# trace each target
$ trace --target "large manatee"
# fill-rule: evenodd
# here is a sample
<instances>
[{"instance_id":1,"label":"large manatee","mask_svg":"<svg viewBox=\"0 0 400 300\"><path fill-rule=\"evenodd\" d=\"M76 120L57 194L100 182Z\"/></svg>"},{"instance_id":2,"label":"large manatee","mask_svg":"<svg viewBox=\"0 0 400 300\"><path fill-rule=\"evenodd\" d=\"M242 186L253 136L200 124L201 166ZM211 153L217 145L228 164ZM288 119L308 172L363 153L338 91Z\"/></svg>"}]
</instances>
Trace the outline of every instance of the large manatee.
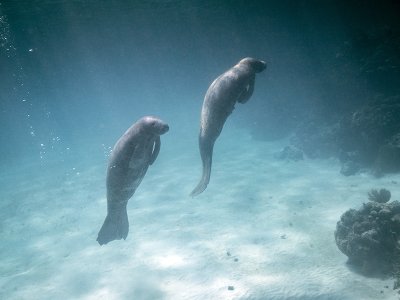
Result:
<instances>
[{"instance_id":1,"label":"large manatee","mask_svg":"<svg viewBox=\"0 0 400 300\"><path fill-rule=\"evenodd\" d=\"M106 244L111 241L119 239L126 239L129 230L129 226L127 212L127 205L128 201L133 195L144 177L149 166L154 163L160 150L160 136L169 130L169 126L165 122L155 117L147 116L140 119L129 128L120 138L117 142L114 147L108 164L106 186L107 186L107 215L103 224L98 234L97 240L100 245Z\"/></svg>"},{"instance_id":2,"label":"large manatee","mask_svg":"<svg viewBox=\"0 0 400 300\"><path fill-rule=\"evenodd\" d=\"M255 74L263 71L266 67L266 62L252 58L244 58L237 64L214 80L208 89L205 96L201 113L201 122L199 138L199 145L203 168L202 176L200 181L193 191L191 192L191 196L195 196L203 192L206 188L210 179L214 143L220 134L227 118L232 112L236 103L246 103L250 98L254 90Z\"/></svg>"}]
</instances>

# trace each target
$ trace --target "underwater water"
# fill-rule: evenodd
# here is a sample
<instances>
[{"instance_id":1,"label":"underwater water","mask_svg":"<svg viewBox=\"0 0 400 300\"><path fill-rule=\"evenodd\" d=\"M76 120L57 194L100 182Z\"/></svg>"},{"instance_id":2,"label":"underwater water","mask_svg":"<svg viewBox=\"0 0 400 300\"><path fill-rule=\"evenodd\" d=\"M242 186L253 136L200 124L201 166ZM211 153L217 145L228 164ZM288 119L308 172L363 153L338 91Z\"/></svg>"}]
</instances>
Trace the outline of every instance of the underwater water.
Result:
<instances>
[{"instance_id":1,"label":"underwater water","mask_svg":"<svg viewBox=\"0 0 400 300\"><path fill-rule=\"evenodd\" d=\"M0 299L7 299L366 299L399 299L392 276L366 276L350 266L335 242L334 232L341 215L348 209L361 207L372 188L388 188L396 201L400 196L400 172L388 172L381 176L374 174L376 162L368 152L360 158L362 166L349 177L342 174L341 150L315 139L313 133L336 124L371 100L400 95L398 52L392 50L399 46L398 4L392 1L366 1L362 7L355 1L113 1L0 1L0 239ZM132 124L144 115L156 115L169 124L169 131L161 137L161 151L127 206L130 228L128 238L100 246L95 240L107 213L106 172L111 150L118 139ZM245 57L253 57L267 61L267 69L256 76L254 92L248 103L236 105L215 145L210 183L204 192L193 198L189 195L202 175L198 141L201 109L205 93L212 81ZM295 140L305 159L279 159L278 154ZM392 125L400 123L399 116L394 114ZM395 135L400 128L393 125Z\"/></svg>"}]
</instances>

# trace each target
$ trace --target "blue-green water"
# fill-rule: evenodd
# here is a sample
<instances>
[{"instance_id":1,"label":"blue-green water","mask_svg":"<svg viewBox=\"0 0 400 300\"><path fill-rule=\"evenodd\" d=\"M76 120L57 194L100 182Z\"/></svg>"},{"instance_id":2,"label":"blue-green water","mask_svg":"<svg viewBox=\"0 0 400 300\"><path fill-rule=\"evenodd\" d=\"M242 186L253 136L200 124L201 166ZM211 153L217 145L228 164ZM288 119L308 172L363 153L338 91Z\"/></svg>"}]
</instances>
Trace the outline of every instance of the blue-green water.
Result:
<instances>
[{"instance_id":1,"label":"blue-green water","mask_svg":"<svg viewBox=\"0 0 400 300\"><path fill-rule=\"evenodd\" d=\"M324 154L314 158L305 151L305 160L297 162L276 160L276 153L286 146L305 122L317 130L337 122L372 99L399 95L399 61L396 53L399 28L397 3L367 1L362 5L355 1L0 1L0 237L0 298L9 299L358 299L398 299L391 278L369 278L355 272L346 265L346 257L336 247L333 232L341 214L349 208L357 208L367 200L367 191L378 186L390 189L394 198L399 196L399 172L376 178L367 167L351 177L340 175L340 157L311 141L309 146ZM168 123L171 131L161 137L161 152L128 205L130 232L127 240L115 241L100 247L95 240L106 213L106 169L110 152L116 141L130 125L144 115L156 115ZM249 56L267 61L267 70L257 75L254 94L246 105L237 104L216 144L211 181L206 191L197 198L188 197L201 176L201 162L197 143L203 98L211 82L241 59ZM381 29L392 32L393 46L378 41Z\"/></svg>"}]
</instances>

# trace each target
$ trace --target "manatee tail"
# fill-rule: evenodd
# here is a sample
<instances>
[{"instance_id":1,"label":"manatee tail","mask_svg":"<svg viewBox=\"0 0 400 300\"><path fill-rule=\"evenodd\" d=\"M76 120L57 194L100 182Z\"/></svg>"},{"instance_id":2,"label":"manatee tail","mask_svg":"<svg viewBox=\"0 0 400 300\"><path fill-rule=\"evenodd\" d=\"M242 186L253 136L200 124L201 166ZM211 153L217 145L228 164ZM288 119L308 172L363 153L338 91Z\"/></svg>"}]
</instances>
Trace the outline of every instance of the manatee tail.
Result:
<instances>
[{"instance_id":1,"label":"manatee tail","mask_svg":"<svg viewBox=\"0 0 400 300\"><path fill-rule=\"evenodd\" d=\"M123 239L125 240L128 234L129 230L129 225L126 207L117 213L107 214L106 218L98 234L97 240L100 245L106 244L111 241L116 240Z\"/></svg>"},{"instance_id":2,"label":"manatee tail","mask_svg":"<svg viewBox=\"0 0 400 300\"><path fill-rule=\"evenodd\" d=\"M206 147L204 146L206 145L200 145L201 159L202 157L203 166L203 170L202 177L200 181L193 191L191 192L190 196L193 197L197 196L205 190L210 180L212 162L213 148L213 144Z\"/></svg>"}]
</instances>

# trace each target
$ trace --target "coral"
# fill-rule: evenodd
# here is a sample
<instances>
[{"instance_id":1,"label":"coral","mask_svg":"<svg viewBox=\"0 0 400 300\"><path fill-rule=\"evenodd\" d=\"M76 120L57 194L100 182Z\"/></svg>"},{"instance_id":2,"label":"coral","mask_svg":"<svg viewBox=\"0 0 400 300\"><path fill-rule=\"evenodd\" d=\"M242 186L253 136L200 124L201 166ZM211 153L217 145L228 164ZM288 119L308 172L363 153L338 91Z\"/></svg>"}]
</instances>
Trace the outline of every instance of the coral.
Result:
<instances>
[{"instance_id":1,"label":"coral","mask_svg":"<svg viewBox=\"0 0 400 300\"><path fill-rule=\"evenodd\" d=\"M371 202L372 201L380 203L385 203L389 201L391 197L391 194L389 190L385 189L380 189L379 191L375 189L371 189L369 193L368 191L368 198Z\"/></svg>"},{"instance_id":2,"label":"coral","mask_svg":"<svg viewBox=\"0 0 400 300\"><path fill-rule=\"evenodd\" d=\"M337 136L337 142L340 149L340 159L343 164L347 163L351 161L363 168L367 168L371 169L375 175L380 176L389 173L395 173L400 171L400 119L397 117L400 113L400 96L394 96L381 99L368 103L354 111L351 115L344 117L340 122L339 130Z\"/></svg>"},{"instance_id":3,"label":"coral","mask_svg":"<svg viewBox=\"0 0 400 300\"><path fill-rule=\"evenodd\" d=\"M359 268L364 275L378 274L393 275L400 274L399 264L398 260L400 256L400 202L394 201L388 203L380 202L376 202L376 199L385 200L389 198L387 190L382 189L381 191L372 190L369 195L375 200L363 204L359 210L351 209L345 212L337 223L335 234L336 243L338 247L349 259L349 263Z\"/></svg>"}]
</instances>

